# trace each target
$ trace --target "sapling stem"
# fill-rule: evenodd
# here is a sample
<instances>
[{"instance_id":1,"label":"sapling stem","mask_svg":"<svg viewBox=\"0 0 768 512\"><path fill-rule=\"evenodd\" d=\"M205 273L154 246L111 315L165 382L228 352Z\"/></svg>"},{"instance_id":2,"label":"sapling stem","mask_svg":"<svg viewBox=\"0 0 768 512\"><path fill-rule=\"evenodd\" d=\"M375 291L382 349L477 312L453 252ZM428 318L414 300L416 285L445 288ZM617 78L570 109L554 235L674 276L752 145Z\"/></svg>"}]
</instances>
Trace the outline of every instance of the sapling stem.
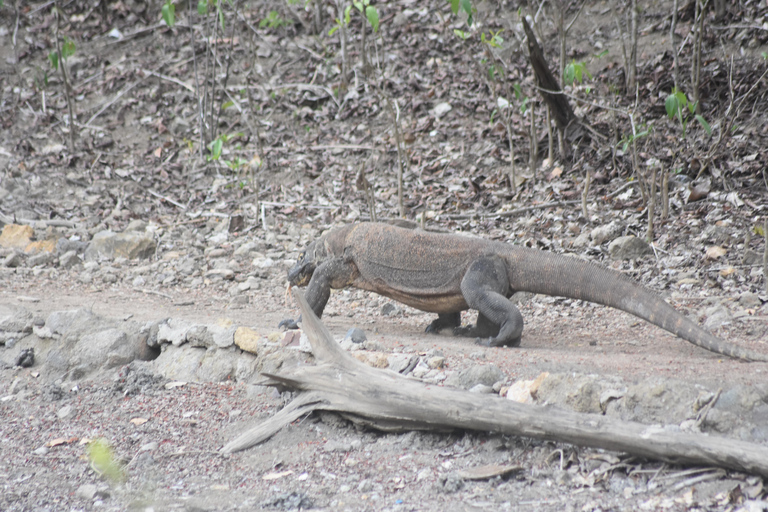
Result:
<instances>
[{"instance_id":1,"label":"sapling stem","mask_svg":"<svg viewBox=\"0 0 768 512\"><path fill-rule=\"evenodd\" d=\"M591 182L591 169L586 169L586 175L584 180L583 189L581 197L581 202L582 214L584 218L588 220L589 218L587 206L587 198L589 189Z\"/></svg>"},{"instance_id":2,"label":"sapling stem","mask_svg":"<svg viewBox=\"0 0 768 512\"><path fill-rule=\"evenodd\" d=\"M668 218L669 210L669 172L662 165L662 171L661 169L662 177L661 191L662 197L662 219L666 220Z\"/></svg>"},{"instance_id":3,"label":"sapling stem","mask_svg":"<svg viewBox=\"0 0 768 512\"><path fill-rule=\"evenodd\" d=\"M64 90L69 112L69 150L72 155L75 151L75 139L76 121L74 115L74 111L70 83L64 57L61 50L61 45L59 35L59 20L61 12L57 1L54 2L55 14L55 33L56 49L58 56L58 61L65 87Z\"/></svg>"},{"instance_id":4,"label":"sapling stem","mask_svg":"<svg viewBox=\"0 0 768 512\"><path fill-rule=\"evenodd\" d=\"M654 220L656 200L657 173L655 169L650 169L651 173L650 188L649 198L647 211L648 217L646 239L649 243L653 242L654 236Z\"/></svg>"}]
</instances>

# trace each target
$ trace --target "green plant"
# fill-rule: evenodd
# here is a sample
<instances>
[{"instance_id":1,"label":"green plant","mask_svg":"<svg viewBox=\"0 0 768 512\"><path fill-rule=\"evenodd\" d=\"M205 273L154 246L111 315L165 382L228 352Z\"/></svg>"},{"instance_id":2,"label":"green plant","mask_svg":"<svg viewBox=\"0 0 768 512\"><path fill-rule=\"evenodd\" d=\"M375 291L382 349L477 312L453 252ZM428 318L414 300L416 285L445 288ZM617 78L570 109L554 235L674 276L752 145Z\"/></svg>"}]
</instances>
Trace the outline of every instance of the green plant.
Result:
<instances>
[{"instance_id":1,"label":"green plant","mask_svg":"<svg viewBox=\"0 0 768 512\"><path fill-rule=\"evenodd\" d=\"M373 29L374 32L378 32L379 24L379 17L377 9L373 6L369 5L371 0L364 0L362 1L354 1L353 4L368 21Z\"/></svg>"},{"instance_id":2,"label":"green plant","mask_svg":"<svg viewBox=\"0 0 768 512\"><path fill-rule=\"evenodd\" d=\"M92 441L87 447L87 453L90 464L93 470L100 475L113 482L120 482L125 480L126 476L125 468L119 462L116 458L113 450L106 439L101 438Z\"/></svg>"},{"instance_id":3,"label":"green plant","mask_svg":"<svg viewBox=\"0 0 768 512\"><path fill-rule=\"evenodd\" d=\"M574 60L565 67L563 77L563 83L569 85L582 84L585 74L591 81L592 76L583 62L578 62ZM588 86L584 90L588 94L592 88Z\"/></svg>"},{"instance_id":4,"label":"green plant","mask_svg":"<svg viewBox=\"0 0 768 512\"><path fill-rule=\"evenodd\" d=\"M665 108L669 119L677 118L681 124L683 131L683 137L686 138L687 126L692 117L702 125L708 135L711 135L711 128L707 121L700 114L695 114L697 105L697 102L691 102L685 93L673 87L670 95L668 95L665 101Z\"/></svg>"},{"instance_id":5,"label":"green plant","mask_svg":"<svg viewBox=\"0 0 768 512\"><path fill-rule=\"evenodd\" d=\"M281 17L277 11L271 10L268 14L266 18L262 19L259 24L259 28L264 28L275 29L287 26L291 24L292 22Z\"/></svg>"},{"instance_id":6,"label":"green plant","mask_svg":"<svg viewBox=\"0 0 768 512\"><path fill-rule=\"evenodd\" d=\"M464 12L468 15L467 21L467 25L471 27L473 23L474 10L471 4L470 0L447 0L451 3L451 8L453 15L458 14L460 10Z\"/></svg>"},{"instance_id":7,"label":"green plant","mask_svg":"<svg viewBox=\"0 0 768 512\"><path fill-rule=\"evenodd\" d=\"M221 157L224 146L224 144L235 138L244 136L244 132L236 132L238 133L226 134L222 134L208 144L207 148L210 153L207 158L208 161L218 161Z\"/></svg>"},{"instance_id":8,"label":"green plant","mask_svg":"<svg viewBox=\"0 0 768 512\"><path fill-rule=\"evenodd\" d=\"M172 2L172 0L166 0L165 4L161 7L161 14L162 18L165 22L168 27L174 27L175 23L175 6Z\"/></svg>"},{"instance_id":9,"label":"green plant","mask_svg":"<svg viewBox=\"0 0 768 512\"><path fill-rule=\"evenodd\" d=\"M634 134L624 135L617 145L622 145L622 151L626 152L630 145L642 138L647 137L651 132L654 126L641 125L642 130Z\"/></svg>"}]
</instances>

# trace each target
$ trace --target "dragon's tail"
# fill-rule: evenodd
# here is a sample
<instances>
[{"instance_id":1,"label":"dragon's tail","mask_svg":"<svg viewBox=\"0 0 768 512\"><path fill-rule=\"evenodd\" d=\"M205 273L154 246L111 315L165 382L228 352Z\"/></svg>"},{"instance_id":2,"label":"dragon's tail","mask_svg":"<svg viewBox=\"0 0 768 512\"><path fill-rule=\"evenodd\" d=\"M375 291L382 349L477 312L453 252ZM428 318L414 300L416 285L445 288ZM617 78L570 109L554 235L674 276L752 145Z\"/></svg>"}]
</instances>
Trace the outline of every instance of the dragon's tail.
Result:
<instances>
[{"instance_id":1,"label":"dragon's tail","mask_svg":"<svg viewBox=\"0 0 768 512\"><path fill-rule=\"evenodd\" d=\"M584 300L616 308L632 314L668 331L700 347L719 354L750 361L768 361L768 354L764 354L729 343L713 335L677 311L655 293L624 275L594 263L576 258L515 246L507 255L509 280L511 288L516 291L523 291Z\"/></svg>"}]
</instances>

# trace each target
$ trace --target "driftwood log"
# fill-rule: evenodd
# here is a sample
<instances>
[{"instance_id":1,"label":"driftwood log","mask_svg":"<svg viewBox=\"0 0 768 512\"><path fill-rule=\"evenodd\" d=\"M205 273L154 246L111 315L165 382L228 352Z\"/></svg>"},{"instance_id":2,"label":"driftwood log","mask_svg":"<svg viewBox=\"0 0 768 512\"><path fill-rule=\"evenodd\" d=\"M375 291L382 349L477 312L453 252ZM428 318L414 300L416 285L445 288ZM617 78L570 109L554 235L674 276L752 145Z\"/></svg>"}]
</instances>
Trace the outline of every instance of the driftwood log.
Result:
<instances>
[{"instance_id":1,"label":"driftwood log","mask_svg":"<svg viewBox=\"0 0 768 512\"><path fill-rule=\"evenodd\" d=\"M574 112L567 98L562 92L558 79L552 73L533 31L524 16L522 20L529 51L529 59L535 75L540 94L548 106L557 127L566 140L572 141L579 137L583 132L580 121Z\"/></svg>"},{"instance_id":2,"label":"driftwood log","mask_svg":"<svg viewBox=\"0 0 768 512\"><path fill-rule=\"evenodd\" d=\"M616 451L678 464L718 466L768 477L768 447L722 437L676 431L672 428L623 421L595 414L578 413L550 407L522 404L493 395L485 395L426 384L391 371L374 369L357 360L339 346L326 328L313 313L300 291L293 289L301 310L303 325L318 364L288 369L279 375L263 374L266 379L259 384L299 391L298 396L277 414L224 446L220 451L228 453L246 449L266 440L286 425L308 413L318 410L336 411L347 417L360 420L381 430L433 430L462 429L493 432L555 441Z\"/></svg>"}]
</instances>

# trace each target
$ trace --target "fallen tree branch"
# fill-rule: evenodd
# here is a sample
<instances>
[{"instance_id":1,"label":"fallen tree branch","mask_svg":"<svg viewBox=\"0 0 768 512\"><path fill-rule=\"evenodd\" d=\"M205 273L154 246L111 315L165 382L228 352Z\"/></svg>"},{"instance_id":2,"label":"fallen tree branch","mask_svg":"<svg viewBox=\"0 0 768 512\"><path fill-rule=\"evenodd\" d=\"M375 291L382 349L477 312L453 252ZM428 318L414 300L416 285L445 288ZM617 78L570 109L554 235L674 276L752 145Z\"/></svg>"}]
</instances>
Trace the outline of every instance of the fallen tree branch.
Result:
<instances>
[{"instance_id":1,"label":"fallen tree branch","mask_svg":"<svg viewBox=\"0 0 768 512\"><path fill-rule=\"evenodd\" d=\"M294 295L301 309L304 330L308 337L318 364L288 369L281 374L262 374L267 378L259 384L300 391L298 397L275 416L224 446L220 452L229 453L249 448L267 439L281 428L305 414L317 410L336 411L347 417L363 419L367 424L386 430L434 430L457 429L497 432L508 435L525 436L623 452L677 464L708 465L768 476L768 447L752 443L715 436L683 432L670 428L624 421L595 414L586 414L546 407L523 404L489 395L480 395L460 390L429 385L393 372L374 369L356 360L336 343L329 332L314 314L301 293L294 288Z\"/></svg>"}]
</instances>

